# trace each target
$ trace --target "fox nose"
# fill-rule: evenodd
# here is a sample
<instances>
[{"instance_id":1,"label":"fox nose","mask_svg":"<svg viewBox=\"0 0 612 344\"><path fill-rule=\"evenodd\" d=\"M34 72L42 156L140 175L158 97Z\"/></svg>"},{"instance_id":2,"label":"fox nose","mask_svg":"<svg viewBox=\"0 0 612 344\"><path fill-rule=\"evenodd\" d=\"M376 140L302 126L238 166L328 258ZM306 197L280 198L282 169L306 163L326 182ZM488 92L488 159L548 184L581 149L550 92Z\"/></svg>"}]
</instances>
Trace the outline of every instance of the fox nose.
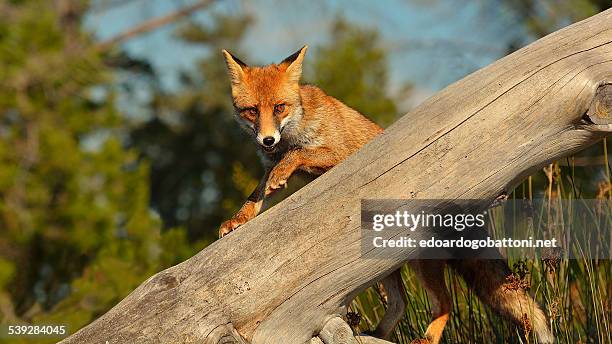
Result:
<instances>
[{"instance_id":1,"label":"fox nose","mask_svg":"<svg viewBox=\"0 0 612 344\"><path fill-rule=\"evenodd\" d=\"M268 136L263 138L263 143L266 147L270 147L274 145L275 143L275 138L271 136Z\"/></svg>"}]
</instances>

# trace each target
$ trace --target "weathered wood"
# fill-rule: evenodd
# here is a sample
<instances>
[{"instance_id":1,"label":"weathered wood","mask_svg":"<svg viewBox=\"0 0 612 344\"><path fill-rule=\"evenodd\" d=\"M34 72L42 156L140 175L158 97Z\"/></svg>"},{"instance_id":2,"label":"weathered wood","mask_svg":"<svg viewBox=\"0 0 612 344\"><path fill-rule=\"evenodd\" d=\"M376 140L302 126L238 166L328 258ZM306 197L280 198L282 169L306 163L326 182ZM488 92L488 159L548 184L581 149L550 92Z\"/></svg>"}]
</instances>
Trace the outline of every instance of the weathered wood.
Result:
<instances>
[{"instance_id":1,"label":"weathered wood","mask_svg":"<svg viewBox=\"0 0 612 344\"><path fill-rule=\"evenodd\" d=\"M359 335L361 336L356 336L358 344L395 344L392 342L370 336L363 336Z\"/></svg>"},{"instance_id":2,"label":"weathered wood","mask_svg":"<svg viewBox=\"0 0 612 344\"><path fill-rule=\"evenodd\" d=\"M550 35L474 73L443 90L406 115L358 153L233 233L211 245L190 259L149 279L109 312L67 339L63 343L191 343L214 342L215 329L230 323L250 343L304 343L321 330L326 321L359 292L402 264L407 256L400 253L388 259L362 259L360 249L360 200L364 198L493 199L508 191L529 174L550 162L583 149L612 131L605 99L593 100L604 95L612 82L612 9Z\"/></svg>"},{"instance_id":3,"label":"weathered wood","mask_svg":"<svg viewBox=\"0 0 612 344\"><path fill-rule=\"evenodd\" d=\"M599 125L608 126L612 125L612 84L604 84L599 87L595 96L586 114L587 123L591 123Z\"/></svg>"},{"instance_id":4,"label":"weathered wood","mask_svg":"<svg viewBox=\"0 0 612 344\"><path fill-rule=\"evenodd\" d=\"M248 344L238 333L230 323L219 326L212 331L208 336L208 342L218 344Z\"/></svg>"},{"instance_id":5,"label":"weathered wood","mask_svg":"<svg viewBox=\"0 0 612 344\"><path fill-rule=\"evenodd\" d=\"M309 341L307 342L310 344L324 344L322 340L317 336L315 337L314 337Z\"/></svg>"},{"instance_id":6,"label":"weathered wood","mask_svg":"<svg viewBox=\"0 0 612 344\"><path fill-rule=\"evenodd\" d=\"M369 336L357 335L356 337L349 325L340 317L333 317L328 321L327 321L320 332L317 337L313 337L309 342L309 344L393 344L393 343L385 340Z\"/></svg>"},{"instance_id":7,"label":"weathered wood","mask_svg":"<svg viewBox=\"0 0 612 344\"><path fill-rule=\"evenodd\" d=\"M343 320L339 317L333 317L325 324L323 328L320 332L318 336L325 344L359 344L353 334L353 332L349 325Z\"/></svg>"},{"instance_id":8,"label":"weathered wood","mask_svg":"<svg viewBox=\"0 0 612 344\"><path fill-rule=\"evenodd\" d=\"M393 344L395 343L391 342L385 340L370 336L359 335L354 337L356 338L358 344ZM313 337L310 341L306 342L309 344L325 344L318 336L317 337Z\"/></svg>"}]
</instances>

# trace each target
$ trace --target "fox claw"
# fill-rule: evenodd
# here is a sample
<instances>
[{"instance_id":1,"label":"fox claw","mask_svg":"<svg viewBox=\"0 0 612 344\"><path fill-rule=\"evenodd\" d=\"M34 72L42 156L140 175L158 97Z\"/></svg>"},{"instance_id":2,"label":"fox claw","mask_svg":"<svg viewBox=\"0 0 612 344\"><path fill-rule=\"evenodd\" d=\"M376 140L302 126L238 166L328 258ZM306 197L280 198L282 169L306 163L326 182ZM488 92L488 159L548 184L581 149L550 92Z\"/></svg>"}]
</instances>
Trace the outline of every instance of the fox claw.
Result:
<instances>
[{"instance_id":1,"label":"fox claw","mask_svg":"<svg viewBox=\"0 0 612 344\"><path fill-rule=\"evenodd\" d=\"M282 188L286 188L287 186L287 182L286 180L282 180L278 182L273 184L270 183L267 187L266 191L266 195L268 195L272 193L273 191L278 190Z\"/></svg>"},{"instance_id":2,"label":"fox claw","mask_svg":"<svg viewBox=\"0 0 612 344\"><path fill-rule=\"evenodd\" d=\"M285 176L282 172L282 171L277 170L273 170L267 184L266 191L266 195L268 195L274 191L282 188L286 188L287 186L287 182L288 176Z\"/></svg>"},{"instance_id":3,"label":"fox claw","mask_svg":"<svg viewBox=\"0 0 612 344\"><path fill-rule=\"evenodd\" d=\"M286 188L287 184L287 181L283 179L270 184L270 188L275 189Z\"/></svg>"},{"instance_id":4,"label":"fox claw","mask_svg":"<svg viewBox=\"0 0 612 344\"><path fill-rule=\"evenodd\" d=\"M234 219L230 219L222 223L219 230L219 237L221 238L228 234L241 225L242 224L238 221Z\"/></svg>"}]
</instances>

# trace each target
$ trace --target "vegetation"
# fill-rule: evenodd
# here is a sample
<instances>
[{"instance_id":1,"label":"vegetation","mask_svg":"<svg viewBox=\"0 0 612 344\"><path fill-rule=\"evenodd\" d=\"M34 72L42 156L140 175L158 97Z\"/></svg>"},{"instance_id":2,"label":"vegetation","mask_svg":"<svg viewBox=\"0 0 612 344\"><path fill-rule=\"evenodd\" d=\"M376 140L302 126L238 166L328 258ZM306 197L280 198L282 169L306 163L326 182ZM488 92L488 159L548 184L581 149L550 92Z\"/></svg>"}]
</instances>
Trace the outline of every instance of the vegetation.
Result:
<instances>
[{"instance_id":1,"label":"vegetation","mask_svg":"<svg viewBox=\"0 0 612 344\"><path fill-rule=\"evenodd\" d=\"M137 151L124 148L114 133L124 122L115 105L110 76L99 55L91 51L91 40L81 32L72 32L48 3L43 1L22 1L5 7L0 14L0 123L0 323L59 323L68 325L70 329L78 329L106 311L153 273L184 260L195 252L187 243L184 231L175 228L162 231L160 218L149 210L148 163L139 161Z\"/></svg>"},{"instance_id":2,"label":"vegetation","mask_svg":"<svg viewBox=\"0 0 612 344\"><path fill-rule=\"evenodd\" d=\"M575 259L570 259L562 253L547 255L538 259L522 259L511 256L509 263L514 273L508 277L506 287L509 293L519 288L528 290L542 306L550 321L555 336L560 343L608 343L612 341L611 326L612 292L609 279L612 272L612 265L610 259L591 259L597 255L586 254L586 246L579 246L573 239ZM517 326L506 321L482 304L472 290L468 289L463 280L451 270L446 270L446 279L453 302L451 316L442 340L447 343L538 343L528 321ZM557 229L561 233L567 233L567 229L560 230L559 226L579 231L601 225L599 235L605 231L609 242L609 230L612 225L612 203L609 196L599 198L601 203L591 200L575 199L571 191L561 197L546 198L533 210L541 219L539 231ZM397 343L410 343L413 339L423 335L431 319L430 306L427 295L410 269L404 268L403 275L407 296L410 301L404 318L394 332ZM360 332L374 329L384 314L384 302L378 287L372 287L360 295L352 304L351 309L361 315L361 321L355 330ZM582 220L590 223L586 226L571 218L578 206L587 208L591 216ZM533 222L526 221L519 226L511 229L512 233L533 230ZM500 216L496 213L491 221L500 222ZM525 331L528 337L522 336Z\"/></svg>"}]
</instances>

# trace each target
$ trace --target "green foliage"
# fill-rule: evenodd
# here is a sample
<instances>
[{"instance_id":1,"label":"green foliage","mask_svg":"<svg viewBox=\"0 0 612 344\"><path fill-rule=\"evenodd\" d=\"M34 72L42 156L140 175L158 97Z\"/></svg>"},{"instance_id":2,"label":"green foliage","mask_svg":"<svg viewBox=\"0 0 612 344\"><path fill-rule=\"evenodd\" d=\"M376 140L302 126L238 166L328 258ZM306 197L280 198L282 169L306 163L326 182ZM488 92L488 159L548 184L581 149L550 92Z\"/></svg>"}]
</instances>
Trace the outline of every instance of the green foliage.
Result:
<instances>
[{"instance_id":1,"label":"green foliage","mask_svg":"<svg viewBox=\"0 0 612 344\"><path fill-rule=\"evenodd\" d=\"M316 49L312 72L307 78L329 94L339 99L384 126L390 124L398 116L397 107L393 99L388 96L388 86L387 53L381 44L380 36L376 30L363 28L349 23L341 18L337 18L332 27L330 42Z\"/></svg>"},{"instance_id":2,"label":"green foliage","mask_svg":"<svg viewBox=\"0 0 612 344\"><path fill-rule=\"evenodd\" d=\"M178 230L160 233L161 222L149 209L148 164L139 161L137 152L124 149L114 133L123 123L121 115L117 112L111 90L110 73L84 33L67 31L49 1L21 1L7 7L6 13L0 14L0 104L0 308L0 323L49 322L68 324L74 331L109 309L151 274L190 256L193 251Z\"/></svg>"},{"instance_id":3,"label":"green foliage","mask_svg":"<svg viewBox=\"0 0 612 344\"><path fill-rule=\"evenodd\" d=\"M507 6L516 12L518 18L531 34L538 38L542 37L563 27L591 16L608 8L612 7L612 1L608 0L499 0L502 4Z\"/></svg>"},{"instance_id":4,"label":"green foliage","mask_svg":"<svg viewBox=\"0 0 612 344\"><path fill-rule=\"evenodd\" d=\"M525 263L526 280L530 286L529 291L543 308L545 314L549 317L553 332L558 343L609 343L611 339L610 326L610 302L609 277L612 272L612 263L608 260L593 261L588 259L578 260L562 259L552 268L543 261L511 261L510 265L514 267ZM498 315L481 302L473 290L468 287L460 276L447 268L446 275L446 283L453 301L451 314L443 335L442 343L538 343L532 331L527 341L522 335L523 331L522 326L513 324ZM407 344L418 338L422 337L431 321L431 306L426 293L411 270L405 268L402 272L408 301L406 313L393 334L393 341L400 344ZM358 328L359 331L373 330L384 314L384 307L376 288L369 288L352 303L351 308L363 316Z\"/></svg>"},{"instance_id":5,"label":"green foliage","mask_svg":"<svg viewBox=\"0 0 612 344\"><path fill-rule=\"evenodd\" d=\"M612 292L609 279L612 272L612 261L603 259L592 259L578 255L578 259L561 258L557 259L524 260L508 259L514 271L523 264L529 291L549 317L554 336L559 343L609 343L611 339L610 324ZM547 201L541 203L551 207L555 210L535 209L552 228L562 223L573 223L578 230L580 226L568 218L578 203L585 199L608 200L612 199L612 191L609 176L602 172L599 164L575 166L573 157L567 159L568 166L560 166L562 162L556 162L545 168L543 172L530 177L509 196L513 199L531 199L530 195ZM481 302L474 291L478 285L469 288L457 273L447 268L446 281L453 301L451 315L443 336L442 343L537 343L534 333L526 340L522 336L522 328L510 323L495 313ZM403 275L407 297L409 301L404 318L394 332L396 343L411 343L413 339L423 336L431 319L431 305L426 292L411 269L403 269ZM364 317L358 329L363 330L374 329L384 314L384 307L377 288L369 288L353 302L352 307ZM594 208L591 216L581 220L593 223L602 223L601 230L607 231L611 215L607 206L597 207L596 202L592 202ZM513 233L532 229L533 222L526 221L523 228L513 228ZM585 153L591 153L601 147L607 153L606 140L601 144L591 148ZM580 244L575 241L572 251L578 253ZM609 163L604 158L604 166Z\"/></svg>"}]
</instances>

